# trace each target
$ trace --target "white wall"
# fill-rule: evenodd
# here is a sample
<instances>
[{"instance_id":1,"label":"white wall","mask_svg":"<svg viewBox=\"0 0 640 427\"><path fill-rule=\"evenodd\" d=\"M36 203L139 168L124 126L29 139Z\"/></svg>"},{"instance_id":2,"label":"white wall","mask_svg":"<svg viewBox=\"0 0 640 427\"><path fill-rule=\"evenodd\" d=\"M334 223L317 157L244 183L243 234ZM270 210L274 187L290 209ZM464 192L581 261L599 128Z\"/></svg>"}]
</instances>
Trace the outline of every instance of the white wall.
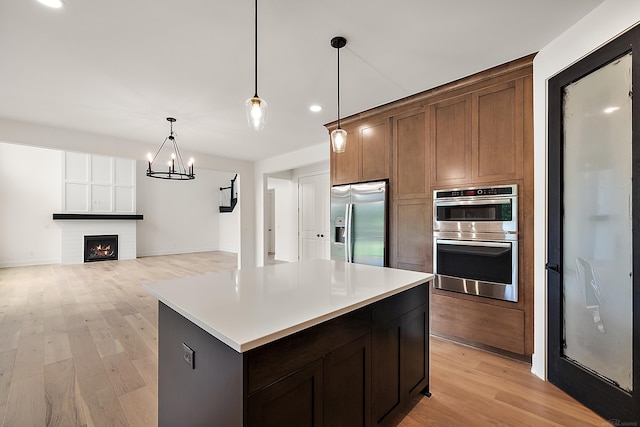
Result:
<instances>
[{"instance_id":1,"label":"white wall","mask_svg":"<svg viewBox=\"0 0 640 427\"><path fill-rule=\"evenodd\" d=\"M137 223L137 256L145 256L220 250L220 219L223 214L219 214L219 187L228 186L234 174L218 172L200 168L196 170L196 179L188 181L176 181L150 178L146 176L146 162L140 159L136 168L137 194L137 213L144 215L144 220ZM235 240L236 253L239 245L238 234L232 239L225 233L225 251L230 245L229 240ZM235 216L240 217L240 209L237 205ZM239 223L234 230L239 232Z\"/></svg>"},{"instance_id":2,"label":"white wall","mask_svg":"<svg viewBox=\"0 0 640 427\"><path fill-rule=\"evenodd\" d=\"M0 119L0 141L4 141L22 145L57 149L67 151L81 152L133 159L145 159L147 152L154 152L158 149L158 145L69 130L48 126L6 119ZM198 171L203 170L231 172L237 173L241 176L239 193L243 195L241 200L242 208L240 214L240 240L239 263L240 267L251 267L256 265L255 197L254 163L250 162L207 155L199 153L191 153L183 150L184 157L192 157L196 159L196 176L200 176Z\"/></svg>"},{"instance_id":3,"label":"white wall","mask_svg":"<svg viewBox=\"0 0 640 427\"><path fill-rule=\"evenodd\" d=\"M267 181L267 189L274 189L275 219L275 252L274 259L289 262L297 261L297 244L296 240L297 232L297 217L295 214L297 205L294 199L295 185L290 179L284 179L269 177Z\"/></svg>"},{"instance_id":4,"label":"white wall","mask_svg":"<svg viewBox=\"0 0 640 427\"><path fill-rule=\"evenodd\" d=\"M0 227L0 267L59 263L61 255L60 250L60 228L52 219L52 213L61 211L61 158L62 152L55 150L46 150L0 142Z\"/></svg>"},{"instance_id":5,"label":"white wall","mask_svg":"<svg viewBox=\"0 0 640 427\"><path fill-rule=\"evenodd\" d=\"M243 196L238 190L238 204L232 212L228 213L220 213L219 220L219 246L218 250L230 252L234 253L238 253L240 249L240 226L241 212L243 204ZM230 185L230 181L235 174L232 174L219 172L222 178L222 183L217 187L225 187ZM236 181L236 186L240 185L241 178L239 175Z\"/></svg>"},{"instance_id":6,"label":"white wall","mask_svg":"<svg viewBox=\"0 0 640 427\"><path fill-rule=\"evenodd\" d=\"M546 183L547 109L546 86L547 80L616 36L638 23L640 18L640 3L636 0L607 0L575 25L542 49L534 59L534 180L535 190L534 203L535 207L534 228L535 232L534 261L535 288L534 293L534 354L532 360L532 372L542 378L546 378L546 349L547 314L546 273L545 269L547 240L546 205Z\"/></svg>"},{"instance_id":7,"label":"white wall","mask_svg":"<svg viewBox=\"0 0 640 427\"><path fill-rule=\"evenodd\" d=\"M254 255L258 266L264 265L264 256L267 250L266 246L266 233L264 225L264 193L267 187L267 179L270 174L274 174L283 171L287 171L319 163L325 162L328 168L330 153L330 145L327 138L325 142L312 146L281 155L269 158L256 162L254 170L255 184L255 192L254 194L256 242Z\"/></svg>"}]
</instances>

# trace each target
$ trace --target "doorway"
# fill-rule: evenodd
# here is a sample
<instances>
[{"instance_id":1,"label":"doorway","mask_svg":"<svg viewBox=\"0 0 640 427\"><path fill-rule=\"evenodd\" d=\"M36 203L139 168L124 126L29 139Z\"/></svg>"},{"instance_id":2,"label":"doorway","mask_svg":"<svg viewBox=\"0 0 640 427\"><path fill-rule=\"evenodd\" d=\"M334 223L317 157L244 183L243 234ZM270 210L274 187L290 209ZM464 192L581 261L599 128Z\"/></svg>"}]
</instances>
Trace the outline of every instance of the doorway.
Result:
<instances>
[{"instance_id":1,"label":"doorway","mask_svg":"<svg viewBox=\"0 0 640 427\"><path fill-rule=\"evenodd\" d=\"M275 243L276 236L275 231L275 189L267 189L267 204L265 214L266 219L265 223L267 227L267 255L270 257L274 257L276 244Z\"/></svg>"},{"instance_id":2,"label":"doorway","mask_svg":"<svg viewBox=\"0 0 640 427\"><path fill-rule=\"evenodd\" d=\"M634 274L635 267L640 267L640 234L634 233L640 226L640 186L631 184L640 180L640 115L631 113L640 109L632 94L633 83L640 85L640 36L640 26L624 34L549 80L548 191L548 255L547 272L548 294L548 376L550 381L605 418L621 425L639 425L640 419L640 339L636 338L640 329L640 300L639 283Z\"/></svg>"}]
</instances>

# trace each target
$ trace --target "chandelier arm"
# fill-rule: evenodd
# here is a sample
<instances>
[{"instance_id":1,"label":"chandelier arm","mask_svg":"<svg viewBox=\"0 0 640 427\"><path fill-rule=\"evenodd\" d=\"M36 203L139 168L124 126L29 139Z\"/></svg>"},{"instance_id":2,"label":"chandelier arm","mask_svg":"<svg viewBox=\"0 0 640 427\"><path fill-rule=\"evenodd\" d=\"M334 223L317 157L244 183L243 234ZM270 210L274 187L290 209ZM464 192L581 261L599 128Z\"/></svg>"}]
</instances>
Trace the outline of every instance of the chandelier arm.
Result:
<instances>
[{"instance_id":1,"label":"chandelier arm","mask_svg":"<svg viewBox=\"0 0 640 427\"><path fill-rule=\"evenodd\" d=\"M152 160L151 163L155 162L156 159L158 155L161 151L169 137L166 137L165 139L158 150L157 151Z\"/></svg>"},{"instance_id":2,"label":"chandelier arm","mask_svg":"<svg viewBox=\"0 0 640 427\"><path fill-rule=\"evenodd\" d=\"M181 153L178 147L176 139L174 138L173 142L174 150L175 154L176 152L176 158L178 161L178 171L182 174L187 174L187 170L184 164Z\"/></svg>"}]
</instances>

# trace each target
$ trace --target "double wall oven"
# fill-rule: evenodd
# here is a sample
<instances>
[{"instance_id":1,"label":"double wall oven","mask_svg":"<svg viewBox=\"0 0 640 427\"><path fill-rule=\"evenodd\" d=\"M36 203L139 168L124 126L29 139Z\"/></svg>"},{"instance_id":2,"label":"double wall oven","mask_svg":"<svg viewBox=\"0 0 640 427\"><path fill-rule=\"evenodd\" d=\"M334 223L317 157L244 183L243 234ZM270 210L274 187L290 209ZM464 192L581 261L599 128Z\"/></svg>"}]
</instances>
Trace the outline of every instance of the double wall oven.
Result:
<instances>
[{"instance_id":1,"label":"double wall oven","mask_svg":"<svg viewBox=\"0 0 640 427\"><path fill-rule=\"evenodd\" d=\"M433 225L434 235L433 265L436 276L434 287L442 289L504 300L514 302L518 302L518 202L517 185L490 187L438 190L433 193Z\"/></svg>"}]
</instances>

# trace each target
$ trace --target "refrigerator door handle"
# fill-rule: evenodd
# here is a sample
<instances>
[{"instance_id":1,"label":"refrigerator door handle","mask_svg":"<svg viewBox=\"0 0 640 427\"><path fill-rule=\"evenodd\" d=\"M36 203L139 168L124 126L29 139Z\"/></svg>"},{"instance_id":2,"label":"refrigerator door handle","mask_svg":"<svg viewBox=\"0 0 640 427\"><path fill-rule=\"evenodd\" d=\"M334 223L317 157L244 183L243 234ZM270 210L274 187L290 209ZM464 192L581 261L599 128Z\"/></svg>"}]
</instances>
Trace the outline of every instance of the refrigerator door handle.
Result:
<instances>
[{"instance_id":1,"label":"refrigerator door handle","mask_svg":"<svg viewBox=\"0 0 640 427\"><path fill-rule=\"evenodd\" d=\"M350 222L349 213L349 203L345 204L345 227L344 231L345 235L344 245L345 249L344 253L345 255L344 261L349 263L349 232L350 228L349 226Z\"/></svg>"},{"instance_id":2,"label":"refrigerator door handle","mask_svg":"<svg viewBox=\"0 0 640 427\"><path fill-rule=\"evenodd\" d=\"M353 210L353 204L349 203L346 206L346 231L345 258L345 262L353 262L352 243Z\"/></svg>"}]
</instances>

